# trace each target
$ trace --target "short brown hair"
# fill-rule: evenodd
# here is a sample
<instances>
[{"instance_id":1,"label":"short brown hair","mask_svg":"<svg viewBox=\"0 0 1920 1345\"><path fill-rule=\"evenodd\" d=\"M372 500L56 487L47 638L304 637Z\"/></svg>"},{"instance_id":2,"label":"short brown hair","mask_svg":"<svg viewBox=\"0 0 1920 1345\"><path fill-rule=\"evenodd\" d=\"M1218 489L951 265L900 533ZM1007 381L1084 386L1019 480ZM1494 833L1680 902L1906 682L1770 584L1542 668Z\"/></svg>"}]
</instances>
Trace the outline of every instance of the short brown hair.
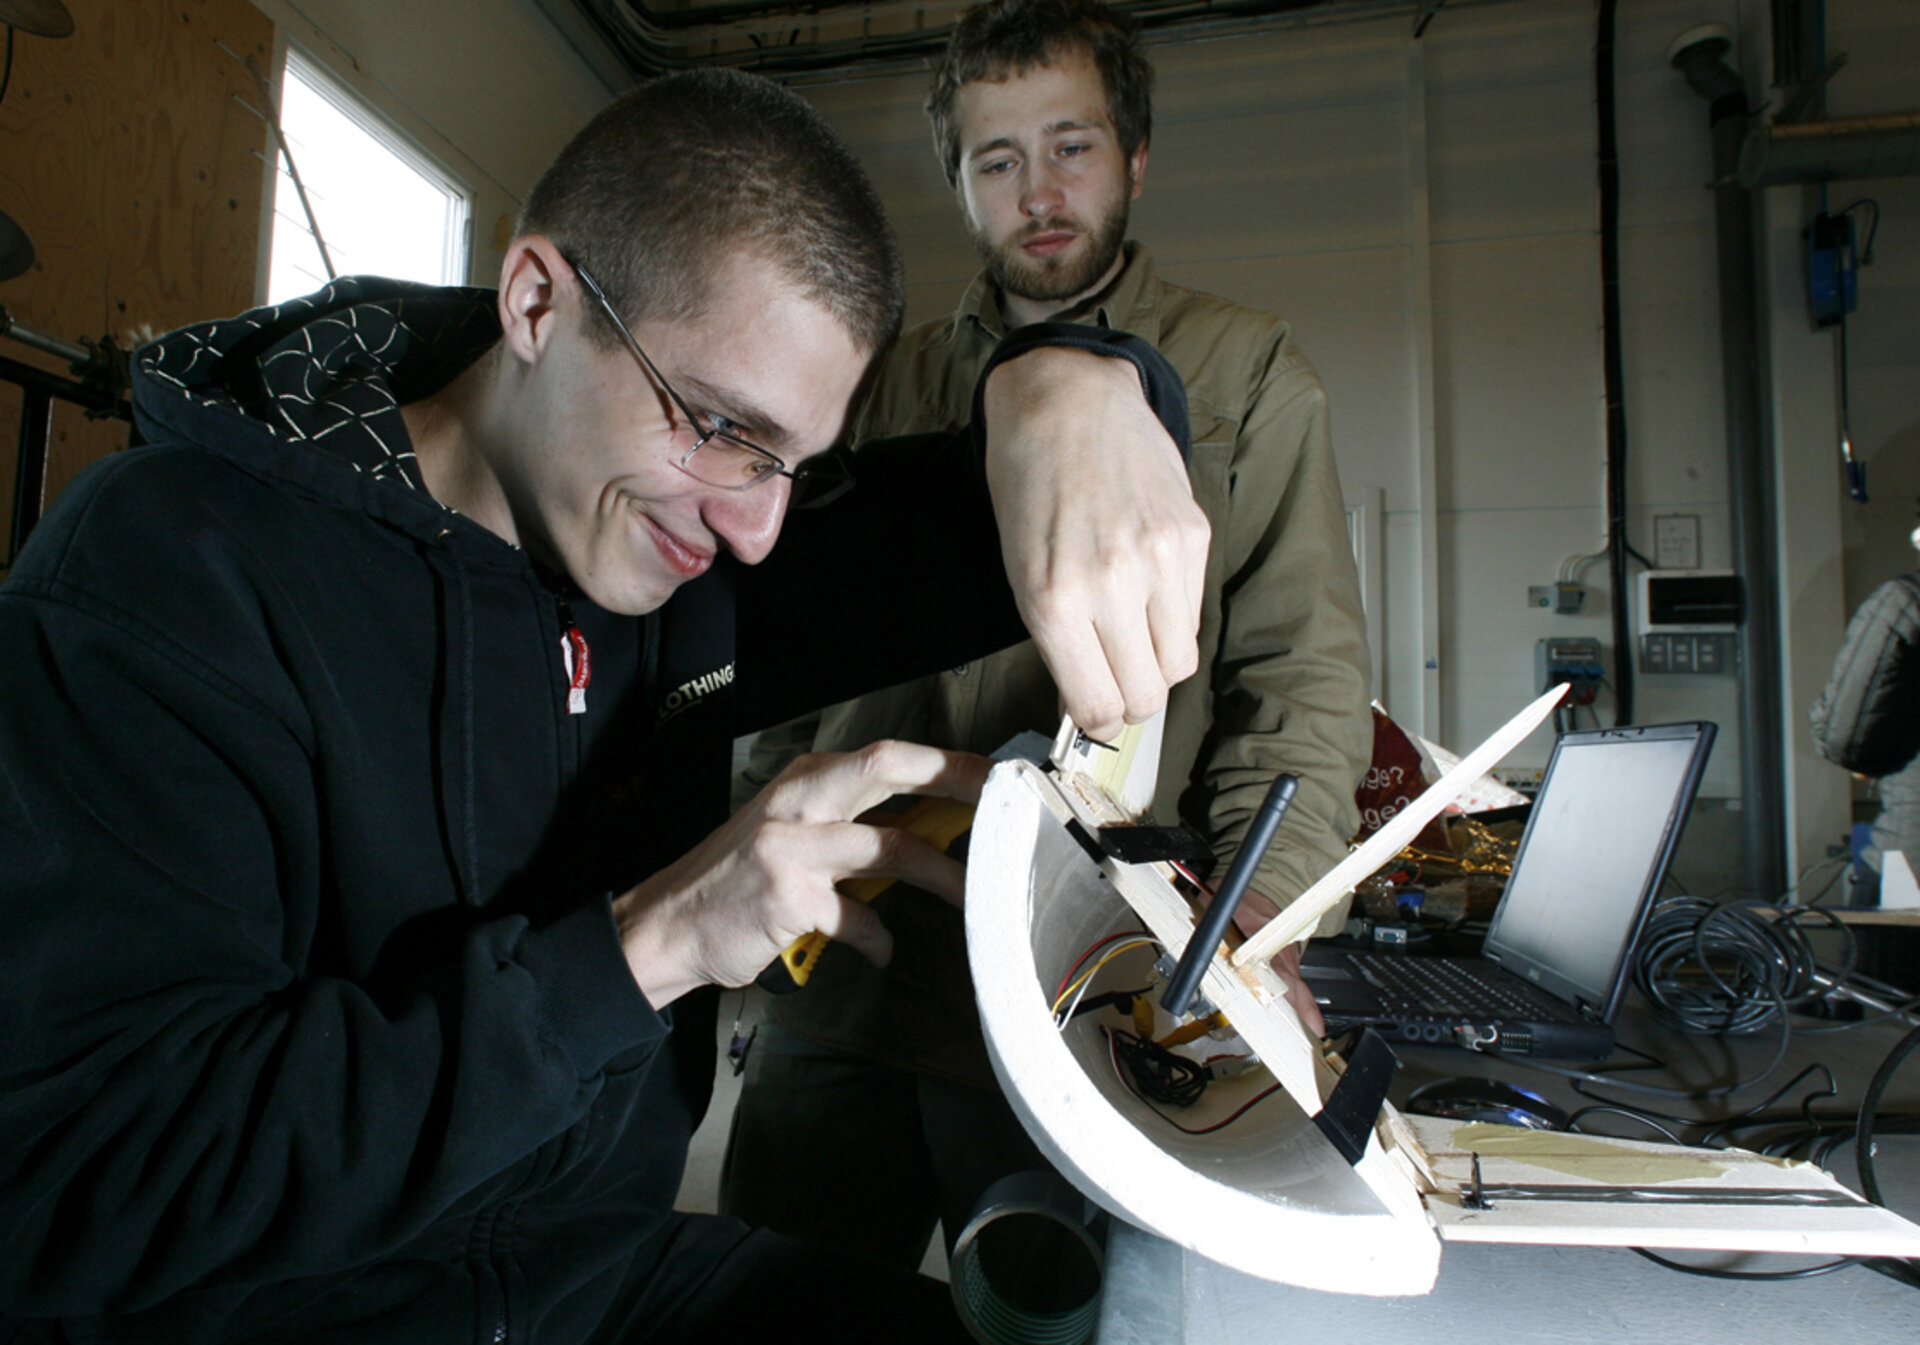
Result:
<instances>
[{"instance_id":1,"label":"short brown hair","mask_svg":"<svg viewBox=\"0 0 1920 1345\"><path fill-rule=\"evenodd\" d=\"M950 186L957 185L960 155L957 97L962 84L981 81L998 82L1037 66L1050 65L1074 49L1086 52L1101 75L1110 117L1124 155L1129 158L1150 138L1153 68L1139 49L1139 22L1130 14L1095 0L989 0L961 14L942 57L935 64L926 110L932 121L934 144Z\"/></svg>"},{"instance_id":2,"label":"short brown hair","mask_svg":"<svg viewBox=\"0 0 1920 1345\"><path fill-rule=\"evenodd\" d=\"M702 307L710 279L728 257L744 253L766 258L843 323L858 345L871 354L885 348L897 333L904 305L901 261L881 200L845 143L819 113L796 95L763 77L735 70L711 68L659 77L615 99L574 136L536 183L521 214L517 232L546 235L567 258L586 266L627 321L687 317ZM618 340L602 313L588 325L598 341Z\"/></svg>"}]
</instances>

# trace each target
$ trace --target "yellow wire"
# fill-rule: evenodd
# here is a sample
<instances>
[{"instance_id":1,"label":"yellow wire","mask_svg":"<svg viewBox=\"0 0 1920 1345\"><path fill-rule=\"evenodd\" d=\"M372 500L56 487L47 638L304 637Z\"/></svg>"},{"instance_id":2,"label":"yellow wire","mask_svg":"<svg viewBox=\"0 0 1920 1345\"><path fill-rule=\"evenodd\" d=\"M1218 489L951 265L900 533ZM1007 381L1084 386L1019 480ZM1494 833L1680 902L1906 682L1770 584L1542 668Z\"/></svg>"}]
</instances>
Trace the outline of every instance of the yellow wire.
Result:
<instances>
[{"instance_id":1,"label":"yellow wire","mask_svg":"<svg viewBox=\"0 0 1920 1345\"><path fill-rule=\"evenodd\" d=\"M1074 994L1077 989L1088 982L1109 962L1122 953L1143 946L1155 946L1156 941L1149 938L1138 938L1119 944L1104 955L1091 967L1063 989L1052 1005L1052 1011L1056 1018L1062 1007Z\"/></svg>"}]
</instances>

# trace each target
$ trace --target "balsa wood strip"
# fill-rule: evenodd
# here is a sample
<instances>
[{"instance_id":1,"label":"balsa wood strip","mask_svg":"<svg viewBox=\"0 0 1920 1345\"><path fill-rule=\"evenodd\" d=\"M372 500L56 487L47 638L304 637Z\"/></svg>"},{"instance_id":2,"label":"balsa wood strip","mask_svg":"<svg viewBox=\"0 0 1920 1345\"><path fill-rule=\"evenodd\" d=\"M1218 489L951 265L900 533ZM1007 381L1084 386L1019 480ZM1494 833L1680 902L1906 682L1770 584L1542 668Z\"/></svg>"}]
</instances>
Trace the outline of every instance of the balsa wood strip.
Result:
<instances>
[{"instance_id":1,"label":"balsa wood strip","mask_svg":"<svg viewBox=\"0 0 1920 1345\"><path fill-rule=\"evenodd\" d=\"M1258 931L1233 954L1233 961L1239 968L1267 961L1285 946L1306 937L1328 909L1348 895L1358 883L1390 861L1431 821L1539 726L1569 690L1564 683L1538 698L1422 793L1356 850Z\"/></svg>"}]
</instances>

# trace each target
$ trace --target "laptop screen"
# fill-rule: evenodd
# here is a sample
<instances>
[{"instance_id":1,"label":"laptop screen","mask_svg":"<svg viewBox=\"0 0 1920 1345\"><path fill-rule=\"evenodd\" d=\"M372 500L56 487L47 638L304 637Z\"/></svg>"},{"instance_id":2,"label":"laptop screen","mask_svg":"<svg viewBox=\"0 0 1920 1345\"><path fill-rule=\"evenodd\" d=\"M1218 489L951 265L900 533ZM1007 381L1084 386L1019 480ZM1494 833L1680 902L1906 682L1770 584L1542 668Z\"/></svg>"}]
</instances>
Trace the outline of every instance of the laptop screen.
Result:
<instances>
[{"instance_id":1,"label":"laptop screen","mask_svg":"<svg viewBox=\"0 0 1920 1345\"><path fill-rule=\"evenodd\" d=\"M1583 1003L1610 1021L1624 985L1625 962L1672 857L1715 734L1713 724L1691 723L1569 733L1557 740L1484 947L1485 956L1570 1002Z\"/></svg>"}]
</instances>

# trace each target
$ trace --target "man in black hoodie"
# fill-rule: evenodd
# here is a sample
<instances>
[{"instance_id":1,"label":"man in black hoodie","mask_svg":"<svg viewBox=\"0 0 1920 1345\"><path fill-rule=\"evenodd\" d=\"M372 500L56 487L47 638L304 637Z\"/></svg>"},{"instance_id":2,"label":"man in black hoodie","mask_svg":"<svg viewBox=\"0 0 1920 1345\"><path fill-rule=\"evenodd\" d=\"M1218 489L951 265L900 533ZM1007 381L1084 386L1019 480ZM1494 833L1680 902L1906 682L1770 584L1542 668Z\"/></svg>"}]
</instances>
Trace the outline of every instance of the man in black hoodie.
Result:
<instances>
[{"instance_id":1,"label":"man in black hoodie","mask_svg":"<svg viewBox=\"0 0 1920 1345\"><path fill-rule=\"evenodd\" d=\"M979 759L898 744L801 763L728 821L728 744L739 732L1011 642L1032 627L1078 720L1097 735L1153 710L1192 667L1205 529L1186 492L1178 380L1137 340L1082 328L1026 330L981 380L985 429L863 452L858 489L788 518L791 496L832 493L820 456L838 438L863 371L900 319L898 263L876 199L842 145L798 100L753 77L710 72L649 83L596 117L536 186L494 294L345 279L311 298L174 333L139 353L133 394L147 446L98 465L61 495L0 592L0 1334L29 1339L515 1341L958 1338L938 1290L720 1219L672 1213L686 1145L711 1089L714 986L744 984L796 935L818 928L884 960L887 933L833 883L883 873L957 897L956 866L907 838L851 820L889 794L977 792Z\"/></svg>"}]
</instances>

